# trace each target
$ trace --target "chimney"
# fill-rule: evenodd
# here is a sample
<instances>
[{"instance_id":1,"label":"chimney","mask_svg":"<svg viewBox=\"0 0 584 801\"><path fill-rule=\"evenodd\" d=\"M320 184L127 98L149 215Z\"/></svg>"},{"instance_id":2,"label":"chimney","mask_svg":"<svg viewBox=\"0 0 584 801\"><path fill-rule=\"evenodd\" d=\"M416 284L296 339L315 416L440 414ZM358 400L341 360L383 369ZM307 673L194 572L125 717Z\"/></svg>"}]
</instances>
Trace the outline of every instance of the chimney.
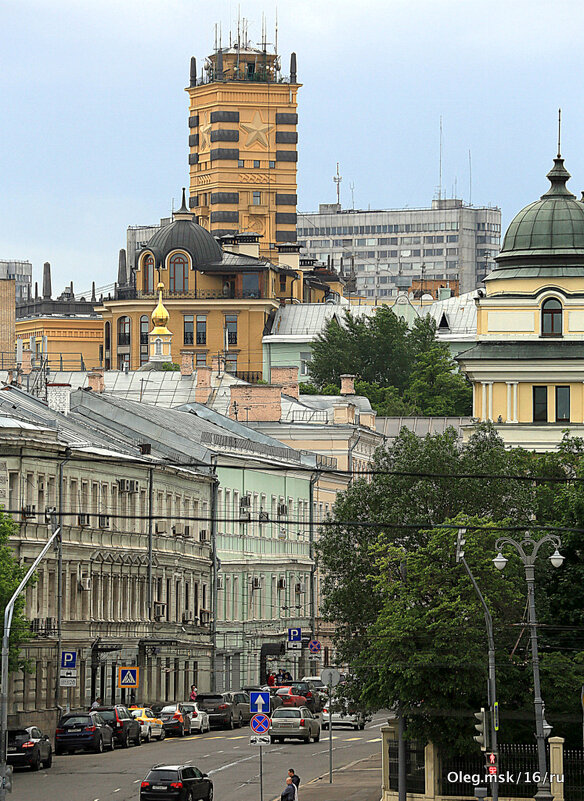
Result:
<instances>
[{"instance_id":1,"label":"chimney","mask_svg":"<svg viewBox=\"0 0 584 801\"><path fill-rule=\"evenodd\" d=\"M105 389L104 373L102 368L96 368L87 374L88 381L87 386L91 391L98 393L103 393Z\"/></svg>"},{"instance_id":2,"label":"chimney","mask_svg":"<svg viewBox=\"0 0 584 801\"><path fill-rule=\"evenodd\" d=\"M253 422L279 422L281 418L281 397L282 387L274 385L248 384L235 384L230 386L230 394L229 417L242 423Z\"/></svg>"},{"instance_id":3,"label":"chimney","mask_svg":"<svg viewBox=\"0 0 584 801\"><path fill-rule=\"evenodd\" d=\"M235 252L243 255L247 255L259 259L259 234L243 233L245 234L236 234L235 237L237 248Z\"/></svg>"},{"instance_id":4,"label":"chimney","mask_svg":"<svg viewBox=\"0 0 584 801\"><path fill-rule=\"evenodd\" d=\"M70 403L71 385L63 383L49 383L46 385L47 393L47 403L50 409L61 413L67 416L70 410Z\"/></svg>"},{"instance_id":5,"label":"chimney","mask_svg":"<svg viewBox=\"0 0 584 801\"><path fill-rule=\"evenodd\" d=\"M23 350L22 354L21 371L23 375L27 375L31 373L32 369L32 359L33 355L31 350Z\"/></svg>"},{"instance_id":6,"label":"chimney","mask_svg":"<svg viewBox=\"0 0 584 801\"><path fill-rule=\"evenodd\" d=\"M127 282L126 257L126 252L123 247L119 252L118 277L117 282L120 287L126 286Z\"/></svg>"},{"instance_id":7,"label":"chimney","mask_svg":"<svg viewBox=\"0 0 584 801\"><path fill-rule=\"evenodd\" d=\"M43 269L43 299L51 299L52 292L51 281L51 268L49 262L45 262Z\"/></svg>"},{"instance_id":8,"label":"chimney","mask_svg":"<svg viewBox=\"0 0 584 801\"><path fill-rule=\"evenodd\" d=\"M272 366L270 372L270 379L271 383L281 385L283 394L293 397L298 400L299 395L298 366Z\"/></svg>"},{"instance_id":9,"label":"chimney","mask_svg":"<svg viewBox=\"0 0 584 801\"><path fill-rule=\"evenodd\" d=\"M193 372L193 351L181 351L181 367L180 371L182 376L192 376Z\"/></svg>"},{"instance_id":10,"label":"chimney","mask_svg":"<svg viewBox=\"0 0 584 801\"><path fill-rule=\"evenodd\" d=\"M95 283L95 281L93 281L92 284L92 288L91 301L92 303L96 303Z\"/></svg>"},{"instance_id":11,"label":"chimney","mask_svg":"<svg viewBox=\"0 0 584 801\"><path fill-rule=\"evenodd\" d=\"M35 281L35 300L37 300L39 299L38 288L38 282Z\"/></svg>"},{"instance_id":12,"label":"chimney","mask_svg":"<svg viewBox=\"0 0 584 801\"><path fill-rule=\"evenodd\" d=\"M354 380L355 382L355 375L349 374L344 374L340 376L341 382L341 387L340 394L344 396L349 395L355 395Z\"/></svg>"},{"instance_id":13,"label":"chimney","mask_svg":"<svg viewBox=\"0 0 584 801\"><path fill-rule=\"evenodd\" d=\"M350 403L344 403L340 402L333 404L333 420L334 424L342 425L343 424L355 424L355 406Z\"/></svg>"},{"instance_id":14,"label":"chimney","mask_svg":"<svg viewBox=\"0 0 584 801\"><path fill-rule=\"evenodd\" d=\"M194 88L197 84L197 65L195 57L191 57L190 64L190 86Z\"/></svg>"},{"instance_id":15,"label":"chimney","mask_svg":"<svg viewBox=\"0 0 584 801\"><path fill-rule=\"evenodd\" d=\"M292 51L290 59L290 82L294 84L297 83L297 64L296 53Z\"/></svg>"},{"instance_id":16,"label":"chimney","mask_svg":"<svg viewBox=\"0 0 584 801\"><path fill-rule=\"evenodd\" d=\"M212 368L207 366L200 366L196 368L196 376L195 399L196 403L206 404L211 394L211 380Z\"/></svg>"},{"instance_id":17,"label":"chimney","mask_svg":"<svg viewBox=\"0 0 584 801\"><path fill-rule=\"evenodd\" d=\"M278 266L288 267L295 270L299 270L300 266L300 245L293 243L295 244L281 244L276 246L278 251Z\"/></svg>"}]
</instances>

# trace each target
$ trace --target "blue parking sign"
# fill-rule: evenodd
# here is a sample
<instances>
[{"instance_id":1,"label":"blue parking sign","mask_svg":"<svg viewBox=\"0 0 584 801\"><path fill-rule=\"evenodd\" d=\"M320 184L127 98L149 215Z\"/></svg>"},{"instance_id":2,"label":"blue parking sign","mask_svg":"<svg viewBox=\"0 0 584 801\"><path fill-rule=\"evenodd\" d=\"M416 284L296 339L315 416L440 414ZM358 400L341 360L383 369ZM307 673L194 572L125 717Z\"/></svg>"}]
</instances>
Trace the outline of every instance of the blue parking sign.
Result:
<instances>
[{"instance_id":1,"label":"blue parking sign","mask_svg":"<svg viewBox=\"0 0 584 801\"><path fill-rule=\"evenodd\" d=\"M301 628L288 628L288 642L302 642L302 633Z\"/></svg>"},{"instance_id":2,"label":"blue parking sign","mask_svg":"<svg viewBox=\"0 0 584 801\"><path fill-rule=\"evenodd\" d=\"M65 669L67 668L72 669L76 669L77 651L61 651L61 668Z\"/></svg>"}]
</instances>

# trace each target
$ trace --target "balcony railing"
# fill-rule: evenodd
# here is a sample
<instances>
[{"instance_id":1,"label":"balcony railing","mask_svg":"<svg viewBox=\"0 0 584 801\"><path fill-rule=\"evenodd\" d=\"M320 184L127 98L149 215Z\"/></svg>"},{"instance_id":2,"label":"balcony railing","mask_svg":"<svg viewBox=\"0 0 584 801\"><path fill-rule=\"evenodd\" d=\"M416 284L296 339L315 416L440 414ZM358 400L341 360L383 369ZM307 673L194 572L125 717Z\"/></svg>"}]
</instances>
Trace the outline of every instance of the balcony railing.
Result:
<instances>
[{"instance_id":1,"label":"balcony railing","mask_svg":"<svg viewBox=\"0 0 584 801\"><path fill-rule=\"evenodd\" d=\"M206 332L197 332L196 337L196 344L199 345L205 345L206 343Z\"/></svg>"},{"instance_id":2,"label":"balcony railing","mask_svg":"<svg viewBox=\"0 0 584 801\"><path fill-rule=\"evenodd\" d=\"M165 292L165 298L186 298L206 300L221 299L240 299L244 300L251 299L258 299L278 301L281 299L278 296L263 294L257 291L236 291L232 289L224 290L201 290L173 291ZM156 293L132 288L125 288L116 290L115 299L133 300L134 299L148 299L156 301L158 297Z\"/></svg>"}]
</instances>

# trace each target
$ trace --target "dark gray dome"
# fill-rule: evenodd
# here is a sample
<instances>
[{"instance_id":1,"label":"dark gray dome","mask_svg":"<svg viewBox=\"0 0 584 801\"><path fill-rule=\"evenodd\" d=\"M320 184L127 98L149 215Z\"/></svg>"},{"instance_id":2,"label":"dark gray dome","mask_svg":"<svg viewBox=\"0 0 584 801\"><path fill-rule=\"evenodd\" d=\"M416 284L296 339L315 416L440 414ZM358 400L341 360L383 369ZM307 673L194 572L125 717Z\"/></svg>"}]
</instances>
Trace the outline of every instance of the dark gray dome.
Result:
<instances>
[{"instance_id":1,"label":"dark gray dome","mask_svg":"<svg viewBox=\"0 0 584 801\"><path fill-rule=\"evenodd\" d=\"M191 256L193 268L200 268L209 264L222 262L222 252L217 242L210 232L191 220L183 219L178 219L160 229L149 241L146 246L146 250L151 250L156 258L157 262L164 262L169 253L178 249L185 251Z\"/></svg>"}]
</instances>

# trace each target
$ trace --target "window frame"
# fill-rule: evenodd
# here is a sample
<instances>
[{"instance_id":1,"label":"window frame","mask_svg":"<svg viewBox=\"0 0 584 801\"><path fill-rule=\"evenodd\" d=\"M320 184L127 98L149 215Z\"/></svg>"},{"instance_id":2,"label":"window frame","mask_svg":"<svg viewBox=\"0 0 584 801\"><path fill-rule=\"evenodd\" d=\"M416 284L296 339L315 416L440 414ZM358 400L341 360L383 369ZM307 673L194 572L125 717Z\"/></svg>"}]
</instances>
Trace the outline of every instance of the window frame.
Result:
<instances>
[{"instance_id":1,"label":"window frame","mask_svg":"<svg viewBox=\"0 0 584 801\"><path fill-rule=\"evenodd\" d=\"M549 423L548 410L548 389L547 385L533 385L532 390L533 423ZM542 398L538 399L536 398L536 394L541 394ZM545 419L543 416L545 409ZM545 404L543 399L545 399Z\"/></svg>"},{"instance_id":2,"label":"window frame","mask_svg":"<svg viewBox=\"0 0 584 801\"><path fill-rule=\"evenodd\" d=\"M563 303L556 297L548 297L542 302L541 306L540 335L543 337L563 337ZM544 330L549 325L550 331Z\"/></svg>"},{"instance_id":3,"label":"window frame","mask_svg":"<svg viewBox=\"0 0 584 801\"><path fill-rule=\"evenodd\" d=\"M558 423L562 423L571 422L571 410L570 385L559 385L555 387L555 421ZM558 403L559 392L563 390L567 392L567 417L559 417L558 413L559 401Z\"/></svg>"}]
</instances>

